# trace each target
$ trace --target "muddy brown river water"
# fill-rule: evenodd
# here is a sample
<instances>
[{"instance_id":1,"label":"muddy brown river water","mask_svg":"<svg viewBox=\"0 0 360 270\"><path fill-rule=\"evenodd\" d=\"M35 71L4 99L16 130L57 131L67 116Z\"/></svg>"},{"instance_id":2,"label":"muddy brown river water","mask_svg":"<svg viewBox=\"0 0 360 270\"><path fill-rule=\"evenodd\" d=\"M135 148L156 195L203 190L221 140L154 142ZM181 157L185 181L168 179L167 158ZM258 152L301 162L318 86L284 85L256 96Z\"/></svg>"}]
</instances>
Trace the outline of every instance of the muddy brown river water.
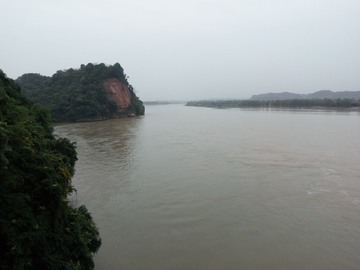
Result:
<instances>
[{"instance_id":1,"label":"muddy brown river water","mask_svg":"<svg viewBox=\"0 0 360 270\"><path fill-rule=\"evenodd\" d=\"M312 110L238 109L215 109L191 107L180 105L146 106L146 115L138 118L117 119L100 122L67 124L55 126L56 134L77 142L78 160L73 184L78 191L76 196L72 196L73 204L87 206L99 228L103 243L95 259L96 270L129 269L263 269L267 270L292 269L360 269L360 113Z\"/></svg>"}]
</instances>

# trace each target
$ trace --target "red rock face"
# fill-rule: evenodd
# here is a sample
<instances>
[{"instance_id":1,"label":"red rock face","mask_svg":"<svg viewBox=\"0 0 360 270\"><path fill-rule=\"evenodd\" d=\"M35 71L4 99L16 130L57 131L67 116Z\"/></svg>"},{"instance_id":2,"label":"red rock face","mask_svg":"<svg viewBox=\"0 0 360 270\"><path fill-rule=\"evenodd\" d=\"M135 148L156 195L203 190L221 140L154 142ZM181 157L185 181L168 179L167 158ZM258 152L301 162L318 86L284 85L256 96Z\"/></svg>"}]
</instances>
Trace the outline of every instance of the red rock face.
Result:
<instances>
[{"instance_id":1,"label":"red rock face","mask_svg":"<svg viewBox=\"0 0 360 270\"><path fill-rule=\"evenodd\" d=\"M118 112L121 112L125 110L131 103L131 94L128 88L118 80L115 78L111 78L104 82L104 90L108 100L117 102L118 108Z\"/></svg>"}]
</instances>

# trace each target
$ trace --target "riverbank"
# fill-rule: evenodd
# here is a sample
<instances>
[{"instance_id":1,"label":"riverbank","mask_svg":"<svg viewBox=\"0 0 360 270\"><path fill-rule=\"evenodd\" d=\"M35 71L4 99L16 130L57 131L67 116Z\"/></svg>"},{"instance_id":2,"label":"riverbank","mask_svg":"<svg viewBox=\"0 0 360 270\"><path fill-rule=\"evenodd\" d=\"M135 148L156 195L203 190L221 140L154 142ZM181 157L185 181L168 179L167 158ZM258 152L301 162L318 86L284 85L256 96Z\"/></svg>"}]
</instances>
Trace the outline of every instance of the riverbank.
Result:
<instances>
[{"instance_id":1,"label":"riverbank","mask_svg":"<svg viewBox=\"0 0 360 270\"><path fill-rule=\"evenodd\" d=\"M360 101L352 99L339 99L335 100L327 99L314 99L310 100L300 99L296 99L292 100L278 100L270 101L248 100L236 100L214 101L194 101L186 103L186 106L204 107L219 108L249 108L253 109L258 108L264 109L266 108L271 109L275 108L280 109L311 109L318 110L316 109L327 110L335 110L356 111L360 110Z\"/></svg>"},{"instance_id":2,"label":"riverbank","mask_svg":"<svg viewBox=\"0 0 360 270\"><path fill-rule=\"evenodd\" d=\"M253 106L219 106L201 105L203 106L195 105L186 105L184 106L199 107L213 108L224 109L230 108L249 109L278 109L289 110L287 109L296 110L321 110L342 111L360 111L360 107L359 106L351 107L331 107L321 106L301 107L290 107L278 106L280 107L274 106L257 106L259 107Z\"/></svg>"}]
</instances>

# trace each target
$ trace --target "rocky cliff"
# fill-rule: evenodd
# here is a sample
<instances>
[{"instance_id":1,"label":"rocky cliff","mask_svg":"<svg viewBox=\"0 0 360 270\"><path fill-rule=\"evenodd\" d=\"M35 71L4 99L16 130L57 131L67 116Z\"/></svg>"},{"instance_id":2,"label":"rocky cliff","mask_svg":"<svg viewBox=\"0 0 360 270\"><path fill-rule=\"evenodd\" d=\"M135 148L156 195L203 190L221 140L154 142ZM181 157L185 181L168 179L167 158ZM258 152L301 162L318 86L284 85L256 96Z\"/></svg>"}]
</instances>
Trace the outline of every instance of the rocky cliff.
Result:
<instances>
[{"instance_id":1,"label":"rocky cliff","mask_svg":"<svg viewBox=\"0 0 360 270\"><path fill-rule=\"evenodd\" d=\"M58 71L50 77L39 75L41 74L25 74L19 77L16 81L21 86L23 93L29 97L35 103L39 103L51 110L52 118L56 121L60 122L67 121L97 121L112 118L143 115L145 110L142 102L135 94L132 87L127 80L128 77L119 63L113 65L97 64L95 65L90 63L86 65L81 65L79 69L70 69Z\"/></svg>"},{"instance_id":2,"label":"rocky cliff","mask_svg":"<svg viewBox=\"0 0 360 270\"><path fill-rule=\"evenodd\" d=\"M122 83L117 79L115 78L111 78L104 82L104 91L106 96L109 101L115 101L118 107L118 112L123 112L128 108L131 103L131 94L127 86Z\"/></svg>"}]
</instances>

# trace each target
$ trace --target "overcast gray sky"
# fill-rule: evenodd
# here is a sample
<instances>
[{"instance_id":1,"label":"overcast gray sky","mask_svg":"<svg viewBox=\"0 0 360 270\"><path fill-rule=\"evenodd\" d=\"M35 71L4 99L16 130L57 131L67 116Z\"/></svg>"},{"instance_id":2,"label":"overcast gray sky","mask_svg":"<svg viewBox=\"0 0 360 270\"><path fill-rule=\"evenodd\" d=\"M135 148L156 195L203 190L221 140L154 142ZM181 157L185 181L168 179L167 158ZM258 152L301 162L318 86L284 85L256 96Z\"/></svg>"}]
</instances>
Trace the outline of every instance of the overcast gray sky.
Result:
<instances>
[{"instance_id":1,"label":"overcast gray sky","mask_svg":"<svg viewBox=\"0 0 360 270\"><path fill-rule=\"evenodd\" d=\"M336 91L360 91L360 0L224 0L220 1L208 0L119 0L30 0L0 0L0 67L8 76L14 79L25 73L37 73L50 76L58 70L70 68L79 68L81 64L94 63L112 64L120 62L142 101L159 100L187 100L217 98L249 98L254 94L277 92L309 93L325 89Z\"/></svg>"}]
</instances>

